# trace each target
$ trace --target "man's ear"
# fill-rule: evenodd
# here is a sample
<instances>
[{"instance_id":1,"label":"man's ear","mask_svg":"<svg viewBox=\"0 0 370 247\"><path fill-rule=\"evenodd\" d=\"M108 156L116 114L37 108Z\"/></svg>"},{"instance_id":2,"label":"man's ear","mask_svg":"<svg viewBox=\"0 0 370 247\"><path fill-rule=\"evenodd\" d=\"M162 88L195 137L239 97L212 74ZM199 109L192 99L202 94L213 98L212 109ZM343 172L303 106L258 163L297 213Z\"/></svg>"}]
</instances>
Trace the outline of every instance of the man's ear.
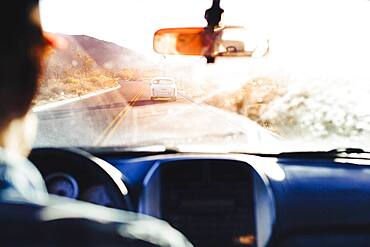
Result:
<instances>
[{"instance_id":1,"label":"man's ear","mask_svg":"<svg viewBox=\"0 0 370 247\"><path fill-rule=\"evenodd\" d=\"M48 43L47 44L53 48L60 49L65 49L68 47L68 43L66 39L60 35L55 34L53 33L43 31L44 40ZM42 29L42 26L40 18L40 10L38 6L37 5L31 10L30 17L30 21L35 25Z\"/></svg>"}]
</instances>

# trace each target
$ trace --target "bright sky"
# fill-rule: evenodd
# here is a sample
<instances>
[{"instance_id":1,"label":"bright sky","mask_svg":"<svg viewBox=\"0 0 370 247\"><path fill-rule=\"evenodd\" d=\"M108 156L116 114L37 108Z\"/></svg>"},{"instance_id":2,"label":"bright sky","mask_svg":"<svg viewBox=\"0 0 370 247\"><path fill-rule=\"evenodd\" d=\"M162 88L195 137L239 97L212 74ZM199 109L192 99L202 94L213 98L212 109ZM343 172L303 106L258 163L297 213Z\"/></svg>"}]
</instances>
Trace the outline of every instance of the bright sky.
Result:
<instances>
[{"instance_id":1,"label":"bright sky","mask_svg":"<svg viewBox=\"0 0 370 247\"><path fill-rule=\"evenodd\" d=\"M353 73L357 71L367 72L370 56L370 26L370 1L366 0L220 0L225 11L223 23L231 25L242 25L256 29L267 35L270 40L272 55L272 59L281 64L287 64L295 71L310 73L313 70L317 71L324 70L328 74L328 67L332 68L332 73ZM153 54L152 47L152 40L153 34L157 29L165 27L188 26L205 26L204 12L211 4L211 0L42 0L41 5L42 22L45 30L68 34L84 34L107 40L146 54Z\"/></svg>"},{"instance_id":2,"label":"bright sky","mask_svg":"<svg viewBox=\"0 0 370 247\"><path fill-rule=\"evenodd\" d=\"M154 32L161 27L175 26L204 26L205 22L202 17L206 8L209 4L209 0L188 0L184 1L158 0L69 0L43 0L41 3L42 22L45 30L59 32L69 34L85 34L106 40L112 41L129 48L147 53L152 51L152 41Z\"/></svg>"}]
</instances>

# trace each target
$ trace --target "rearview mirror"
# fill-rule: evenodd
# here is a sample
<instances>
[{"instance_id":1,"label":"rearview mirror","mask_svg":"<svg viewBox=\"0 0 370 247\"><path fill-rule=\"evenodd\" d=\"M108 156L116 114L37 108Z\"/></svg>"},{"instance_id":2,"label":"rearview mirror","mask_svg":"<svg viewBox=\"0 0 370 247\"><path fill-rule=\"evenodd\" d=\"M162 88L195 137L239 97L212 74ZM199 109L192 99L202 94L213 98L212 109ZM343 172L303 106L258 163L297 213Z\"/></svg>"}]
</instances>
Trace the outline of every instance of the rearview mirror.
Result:
<instances>
[{"instance_id":1,"label":"rearview mirror","mask_svg":"<svg viewBox=\"0 0 370 247\"><path fill-rule=\"evenodd\" d=\"M260 37L256 34L242 27L229 26L216 29L213 32L206 28L201 28L197 27L193 28L171 28L158 30L155 34L153 44L154 50L158 53L168 55L188 55L218 57L264 57L268 52L269 48L269 44L268 40Z\"/></svg>"}]
</instances>

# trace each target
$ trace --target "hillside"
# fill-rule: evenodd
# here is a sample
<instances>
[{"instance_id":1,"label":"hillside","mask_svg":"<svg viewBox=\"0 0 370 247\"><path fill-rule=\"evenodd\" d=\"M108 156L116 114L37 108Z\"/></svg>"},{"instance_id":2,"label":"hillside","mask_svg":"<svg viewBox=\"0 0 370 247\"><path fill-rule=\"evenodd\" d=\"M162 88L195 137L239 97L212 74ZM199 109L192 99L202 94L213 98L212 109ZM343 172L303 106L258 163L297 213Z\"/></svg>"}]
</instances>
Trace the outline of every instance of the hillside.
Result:
<instances>
[{"instance_id":1,"label":"hillside","mask_svg":"<svg viewBox=\"0 0 370 247\"><path fill-rule=\"evenodd\" d=\"M113 43L82 35L61 35L68 43L68 48L61 50L50 50L44 74L40 81L40 87L38 96L34 103L37 105L44 104L52 101L56 101L79 96L104 89L115 87L119 85L119 80L137 80L154 72L154 65L147 61L144 56L133 51Z\"/></svg>"},{"instance_id":2,"label":"hillside","mask_svg":"<svg viewBox=\"0 0 370 247\"><path fill-rule=\"evenodd\" d=\"M93 58L98 65L107 69L120 69L124 68L139 69L143 69L150 68L154 66L154 64L150 63L144 56L129 49L118 45L114 43L101 40L87 36L83 35L75 35L73 36L68 36L69 40L73 39L83 50Z\"/></svg>"}]
</instances>

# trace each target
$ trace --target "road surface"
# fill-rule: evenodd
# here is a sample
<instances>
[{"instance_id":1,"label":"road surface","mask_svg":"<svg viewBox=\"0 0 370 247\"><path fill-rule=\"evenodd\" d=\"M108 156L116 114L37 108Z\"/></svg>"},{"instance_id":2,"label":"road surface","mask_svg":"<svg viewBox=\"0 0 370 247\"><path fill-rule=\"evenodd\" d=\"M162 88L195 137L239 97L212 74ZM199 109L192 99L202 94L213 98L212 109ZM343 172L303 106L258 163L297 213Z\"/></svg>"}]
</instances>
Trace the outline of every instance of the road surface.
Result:
<instances>
[{"instance_id":1,"label":"road surface","mask_svg":"<svg viewBox=\"0 0 370 247\"><path fill-rule=\"evenodd\" d=\"M246 147L261 145L272 138L268 132L246 118L195 102L180 90L177 101L150 100L150 88L148 82L139 81L120 82L121 88L81 100L38 112L39 128L36 146L122 146L163 144L167 145L188 144L242 144Z\"/></svg>"}]
</instances>

